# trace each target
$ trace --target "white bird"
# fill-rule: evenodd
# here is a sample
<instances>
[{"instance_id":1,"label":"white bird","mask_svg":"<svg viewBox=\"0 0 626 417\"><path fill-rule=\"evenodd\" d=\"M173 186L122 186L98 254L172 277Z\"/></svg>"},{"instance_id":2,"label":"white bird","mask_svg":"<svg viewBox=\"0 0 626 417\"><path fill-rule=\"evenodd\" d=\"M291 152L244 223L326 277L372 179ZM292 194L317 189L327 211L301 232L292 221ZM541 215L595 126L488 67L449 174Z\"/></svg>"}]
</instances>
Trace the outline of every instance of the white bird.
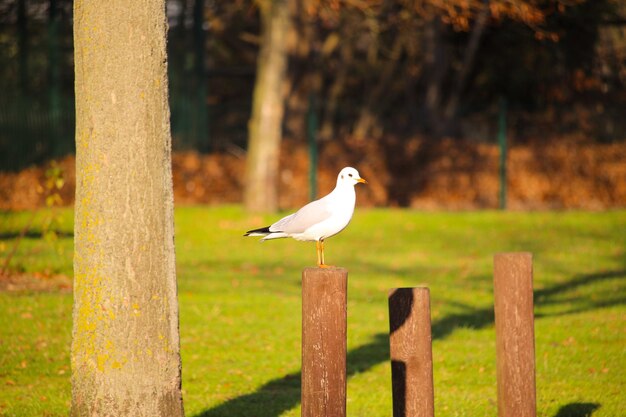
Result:
<instances>
[{"instance_id":1,"label":"white bird","mask_svg":"<svg viewBox=\"0 0 626 417\"><path fill-rule=\"evenodd\" d=\"M283 218L269 226L248 231L244 236L264 236L262 241L274 239L290 237L300 241L316 241L318 266L322 268L328 267L324 262L324 240L341 232L349 223L353 215L356 200L355 187L356 183L368 183L365 179L361 178L357 170L351 167L345 167L339 172L335 189L324 197L309 203L296 212Z\"/></svg>"}]
</instances>

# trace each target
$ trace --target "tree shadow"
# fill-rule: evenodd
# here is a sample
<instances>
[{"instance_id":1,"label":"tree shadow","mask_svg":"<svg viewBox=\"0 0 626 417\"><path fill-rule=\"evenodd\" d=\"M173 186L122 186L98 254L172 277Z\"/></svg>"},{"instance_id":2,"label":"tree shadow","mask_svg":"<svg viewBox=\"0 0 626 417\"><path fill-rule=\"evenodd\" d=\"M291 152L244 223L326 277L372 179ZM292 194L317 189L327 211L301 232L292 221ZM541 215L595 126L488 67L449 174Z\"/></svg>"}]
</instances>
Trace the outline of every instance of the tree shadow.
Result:
<instances>
[{"instance_id":1,"label":"tree shadow","mask_svg":"<svg viewBox=\"0 0 626 417\"><path fill-rule=\"evenodd\" d=\"M20 237L32 239L42 239L42 230L28 230L23 234L23 236L21 232L4 232L0 233L0 240L8 240L15 239ZM66 231L56 230L55 232L58 238L72 238L75 233Z\"/></svg>"},{"instance_id":2,"label":"tree shadow","mask_svg":"<svg viewBox=\"0 0 626 417\"><path fill-rule=\"evenodd\" d=\"M254 392L236 397L196 415L195 417L277 417L299 404L301 396L300 384L301 372L295 372L269 381ZM480 329L492 325L494 321L493 307L485 308L477 308L467 307L466 312L450 314L432 322L432 340L445 338L460 328ZM364 372L376 365L389 360L389 334L380 333L373 336L371 341L347 352L347 377ZM617 278L626 279L626 269L576 276L565 282L534 291L535 306L553 305L561 302L571 304L572 298L565 301L554 300L557 295L605 280ZM581 294L581 304L578 308L543 315L543 317L577 313L626 303L626 297L617 297L606 300L588 300ZM572 403L562 407L555 417L578 417L589 416L601 405L593 403ZM394 330L400 327L394 324Z\"/></svg>"},{"instance_id":3,"label":"tree shadow","mask_svg":"<svg viewBox=\"0 0 626 417\"><path fill-rule=\"evenodd\" d=\"M555 415L554 417L591 417L594 412L602 406L597 403L571 403L561 407Z\"/></svg>"}]
</instances>

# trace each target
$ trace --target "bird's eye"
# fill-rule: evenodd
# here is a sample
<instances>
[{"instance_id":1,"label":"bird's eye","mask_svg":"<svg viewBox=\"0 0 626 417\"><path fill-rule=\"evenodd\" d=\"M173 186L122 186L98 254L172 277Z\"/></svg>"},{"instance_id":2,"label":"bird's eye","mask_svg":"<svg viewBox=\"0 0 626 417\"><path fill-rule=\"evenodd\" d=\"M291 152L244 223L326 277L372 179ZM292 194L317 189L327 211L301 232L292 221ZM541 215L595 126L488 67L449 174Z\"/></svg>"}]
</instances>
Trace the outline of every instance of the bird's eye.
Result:
<instances>
[{"instance_id":1,"label":"bird's eye","mask_svg":"<svg viewBox=\"0 0 626 417\"><path fill-rule=\"evenodd\" d=\"M349 175L348 173L349 177L352 177L353 176L351 172Z\"/></svg>"}]
</instances>

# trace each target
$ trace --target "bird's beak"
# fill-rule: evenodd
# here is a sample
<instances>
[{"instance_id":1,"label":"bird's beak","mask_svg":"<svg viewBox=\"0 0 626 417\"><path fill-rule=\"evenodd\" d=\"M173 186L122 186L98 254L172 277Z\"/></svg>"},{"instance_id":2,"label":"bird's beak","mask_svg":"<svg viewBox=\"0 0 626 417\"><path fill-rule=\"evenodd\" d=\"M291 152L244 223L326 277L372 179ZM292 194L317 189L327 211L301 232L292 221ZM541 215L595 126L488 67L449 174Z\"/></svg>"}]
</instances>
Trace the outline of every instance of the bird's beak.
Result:
<instances>
[{"instance_id":1,"label":"bird's beak","mask_svg":"<svg viewBox=\"0 0 626 417\"><path fill-rule=\"evenodd\" d=\"M360 178L356 180L358 181L357 182L366 184L369 183L365 180L366 179Z\"/></svg>"}]
</instances>

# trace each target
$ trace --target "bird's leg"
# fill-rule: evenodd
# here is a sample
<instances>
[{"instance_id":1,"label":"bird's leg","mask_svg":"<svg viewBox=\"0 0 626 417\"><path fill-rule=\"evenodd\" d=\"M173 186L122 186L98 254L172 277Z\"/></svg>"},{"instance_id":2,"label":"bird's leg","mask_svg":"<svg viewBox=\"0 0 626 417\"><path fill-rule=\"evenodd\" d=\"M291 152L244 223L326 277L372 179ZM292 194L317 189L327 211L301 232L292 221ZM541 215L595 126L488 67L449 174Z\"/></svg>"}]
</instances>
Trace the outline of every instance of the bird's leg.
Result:
<instances>
[{"instance_id":1,"label":"bird's leg","mask_svg":"<svg viewBox=\"0 0 626 417\"><path fill-rule=\"evenodd\" d=\"M323 263L320 246L320 241L316 241L316 246L318 263L318 267L322 267Z\"/></svg>"},{"instance_id":2,"label":"bird's leg","mask_svg":"<svg viewBox=\"0 0 626 417\"><path fill-rule=\"evenodd\" d=\"M319 252L318 257L319 255L318 263L319 261L318 266L321 268L329 268L333 266L329 265L326 265L324 259L324 242L325 241L321 240L319 242Z\"/></svg>"}]
</instances>

